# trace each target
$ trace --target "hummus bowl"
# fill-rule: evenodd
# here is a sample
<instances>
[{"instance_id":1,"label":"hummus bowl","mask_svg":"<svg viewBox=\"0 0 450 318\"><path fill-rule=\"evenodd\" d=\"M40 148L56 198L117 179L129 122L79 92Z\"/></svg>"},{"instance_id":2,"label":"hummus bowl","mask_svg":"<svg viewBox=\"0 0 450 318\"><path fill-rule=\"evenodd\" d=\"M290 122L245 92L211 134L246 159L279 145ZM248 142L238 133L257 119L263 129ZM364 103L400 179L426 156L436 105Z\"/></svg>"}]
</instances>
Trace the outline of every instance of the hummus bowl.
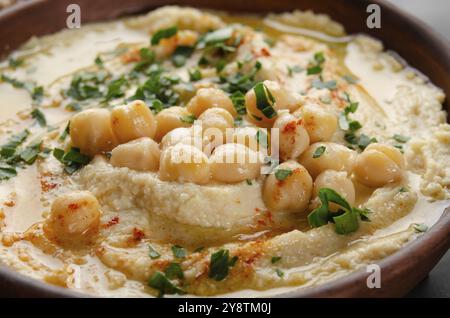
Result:
<instances>
[{"instance_id":1,"label":"hummus bowl","mask_svg":"<svg viewBox=\"0 0 450 318\"><path fill-rule=\"evenodd\" d=\"M381 1L382 29L366 28L366 3L343 2L283 1L252 7L232 2L207 6L203 1L178 1L179 6L164 6L164 1L107 2L81 1L81 28L63 29L77 23L76 12L71 17L65 1L34 1L0 12L0 45L5 57L0 64L0 277L6 295L132 297L173 296L255 297L292 296L402 296L422 279L449 247L450 216L445 211L450 203L450 127L447 122L450 51L447 43L418 22ZM48 14L59 17L47 24ZM18 21L29 21L19 28Z\"/></svg>"}]
</instances>

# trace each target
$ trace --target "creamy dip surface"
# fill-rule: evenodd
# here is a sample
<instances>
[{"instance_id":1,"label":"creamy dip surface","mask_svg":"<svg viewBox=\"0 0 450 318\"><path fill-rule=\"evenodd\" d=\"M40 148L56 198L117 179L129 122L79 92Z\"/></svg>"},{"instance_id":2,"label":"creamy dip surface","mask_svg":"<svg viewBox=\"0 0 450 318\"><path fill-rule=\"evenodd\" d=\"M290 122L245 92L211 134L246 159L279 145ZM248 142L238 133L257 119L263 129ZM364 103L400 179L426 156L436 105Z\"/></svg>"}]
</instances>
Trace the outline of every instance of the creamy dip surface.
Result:
<instances>
[{"instance_id":1,"label":"creamy dip surface","mask_svg":"<svg viewBox=\"0 0 450 318\"><path fill-rule=\"evenodd\" d=\"M45 282L89 294L108 297L193 296L269 296L334 280L378 261L402 248L432 226L450 203L450 130L442 105L445 93L391 52L384 52L382 42L364 35L347 35L342 26L323 15L300 11L266 16L243 16L176 7L163 7L147 14L113 22L93 24L30 40L0 64L0 261L16 271ZM198 118L209 125L247 131L254 144L247 140L238 149L260 155L256 165L213 164L220 151L236 151L202 134L199 143L210 147L208 152L190 144ZM260 149L267 146L268 136L262 128L279 128L280 164ZM184 165L174 161L184 151L201 158L200 163ZM266 167L271 173L261 174L259 167ZM254 152L250 144L259 146Z\"/></svg>"}]
</instances>

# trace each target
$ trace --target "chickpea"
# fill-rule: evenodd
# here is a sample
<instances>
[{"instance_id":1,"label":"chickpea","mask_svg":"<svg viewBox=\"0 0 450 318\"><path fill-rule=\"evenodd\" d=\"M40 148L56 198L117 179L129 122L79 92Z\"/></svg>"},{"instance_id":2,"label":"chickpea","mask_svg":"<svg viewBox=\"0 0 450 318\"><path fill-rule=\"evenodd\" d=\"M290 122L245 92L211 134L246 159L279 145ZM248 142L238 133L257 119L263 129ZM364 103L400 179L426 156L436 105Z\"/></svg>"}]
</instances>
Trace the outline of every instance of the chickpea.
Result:
<instances>
[{"instance_id":1,"label":"chickpea","mask_svg":"<svg viewBox=\"0 0 450 318\"><path fill-rule=\"evenodd\" d=\"M81 112L73 116L70 121L70 135L73 146L79 148L82 153L92 156L102 152L109 151L116 145L116 140L112 129L109 110L103 109L90 109Z\"/></svg>"},{"instance_id":2,"label":"chickpea","mask_svg":"<svg viewBox=\"0 0 450 318\"><path fill-rule=\"evenodd\" d=\"M220 182L233 183L240 182L249 179L255 179L260 175L260 171L263 160L262 156L258 153L241 144L225 144L216 148L213 154L210 158L212 175L213 179Z\"/></svg>"},{"instance_id":3,"label":"chickpea","mask_svg":"<svg viewBox=\"0 0 450 318\"><path fill-rule=\"evenodd\" d=\"M77 191L70 193L64 194L60 196L53 202L49 218L45 221L43 229L45 234L49 239L58 243L67 244L89 243L98 231L101 213L99 204L96 198L90 192L84 191Z\"/></svg>"},{"instance_id":4,"label":"chickpea","mask_svg":"<svg viewBox=\"0 0 450 318\"><path fill-rule=\"evenodd\" d=\"M169 132L177 128L182 127L190 127L191 125L190 123L183 120L183 119L193 115L184 107L174 106L169 108L164 109L158 113L155 117L157 124L157 129L156 133L155 140L160 140Z\"/></svg>"},{"instance_id":5,"label":"chickpea","mask_svg":"<svg viewBox=\"0 0 450 318\"><path fill-rule=\"evenodd\" d=\"M112 150L110 163L115 167L127 167L134 170L147 171L157 171L159 167L160 154L160 150L157 143L150 138L146 137L143 137L118 146Z\"/></svg>"},{"instance_id":6,"label":"chickpea","mask_svg":"<svg viewBox=\"0 0 450 318\"><path fill-rule=\"evenodd\" d=\"M196 93L196 94L189 102L187 106L187 110L193 114L198 118L203 112L210 108L222 108L226 110L234 117L238 114L237 113L231 100L229 96L223 91L219 89L215 88L200 88Z\"/></svg>"},{"instance_id":7,"label":"chickpea","mask_svg":"<svg viewBox=\"0 0 450 318\"><path fill-rule=\"evenodd\" d=\"M266 149L260 149L260 146L257 139L257 134L259 129L254 127L238 127L240 128L235 128L231 137L231 140L226 140L230 142L244 145L249 148L255 151L266 151Z\"/></svg>"},{"instance_id":8,"label":"chickpea","mask_svg":"<svg viewBox=\"0 0 450 318\"><path fill-rule=\"evenodd\" d=\"M275 102L273 106L275 110L279 110L286 109L292 111L296 109L300 106L300 102L298 98L294 97L294 95L283 88L276 82L272 81L264 81L264 84L270 92L274 98ZM252 88L246 93L245 98L245 103L247 110L249 120L253 123L261 127L268 128L272 126L276 118L276 116L272 118L268 118L257 108L255 92Z\"/></svg>"},{"instance_id":9,"label":"chickpea","mask_svg":"<svg viewBox=\"0 0 450 318\"><path fill-rule=\"evenodd\" d=\"M202 113L198 119L201 121L203 132L204 139L214 143L214 146L218 146L222 144L226 138L227 128L232 128L234 125L234 120L232 116L229 112L224 109L215 107L216 108L211 108Z\"/></svg>"},{"instance_id":10,"label":"chickpea","mask_svg":"<svg viewBox=\"0 0 450 318\"><path fill-rule=\"evenodd\" d=\"M280 156L282 160L294 159L301 155L309 146L310 139L306 129L303 125L303 121L296 118L292 115L286 112L287 113L280 113L280 114L275 122L273 127L279 129L279 146Z\"/></svg>"},{"instance_id":11,"label":"chickpea","mask_svg":"<svg viewBox=\"0 0 450 318\"><path fill-rule=\"evenodd\" d=\"M373 143L368 146L356 159L353 171L357 181L371 187L379 187L389 183L399 181L402 177L405 164L404 159L400 151L396 148L392 146L378 143Z\"/></svg>"},{"instance_id":12,"label":"chickpea","mask_svg":"<svg viewBox=\"0 0 450 318\"><path fill-rule=\"evenodd\" d=\"M205 184L209 182L210 178L210 165L208 157L201 151L193 146L181 144L176 145L168 148L162 152L161 156L160 171L160 179L168 181L173 181L190 182L200 184Z\"/></svg>"},{"instance_id":13,"label":"chickpea","mask_svg":"<svg viewBox=\"0 0 450 318\"><path fill-rule=\"evenodd\" d=\"M354 161L356 155L355 151L351 150L344 146L336 143L328 142L319 142L313 144L300 156L298 160L309 172L313 178L317 177L322 171L329 169L339 171L344 171L351 172ZM313 155L319 147L325 147L325 151L318 157L314 158Z\"/></svg>"},{"instance_id":14,"label":"chickpea","mask_svg":"<svg viewBox=\"0 0 450 318\"><path fill-rule=\"evenodd\" d=\"M263 199L268 208L272 211L288 212L297 213L301 213L305 211L311 197L313 186L313 182L311 177L305 167L294 161L286 161L278 166L275 170L287 170L293 172L281 181L277 179L276 174L272 174L267 177L264 183L263 190Z\"/></svg>"},{"instance_id":15,"label":"chickpea","mask_svg":"<svg viewBox=\"0 0 450 318\"><path fill-rule=\"evenodd\" d=\"M320 189L325 188L330 188L334 190L347 200L347 201L352 207L355 202L355 188L350 178L348 177L346 172L344 171L325 170L320 174L317 177L314 182L314 188L313 192L315 197L317 197ZM338 205L331 203L330 208L335 211L338 209Z\"/></svg>"},{"instance_id":16,"label":"chickpea","mask_svg":"<svg viewBox=\"0 0 450 318\"><path fill-rule=\"evenodd\" d=\"M234 127L234 121L233 117L227 110L220 108L215 107L208 109L200 115L198 119L202 121L202 127L204 131L210 128L217 128L221 130L225 137L226 129Z\"/></svg>"},{"instance_id":17,"label":"chickpea","mask_svg":"<svg viewBox=\"0 0 450 318\"><path fill-rule=\"evenodd\" d=\"M188 138L190 138L193 136L193 132L191 128L181 127L172 130L167 133L162 139L160 145L162 150L164 150L179 143Z\"/></svg>"},{"instance_id":18,"label":"chickpea","mask_svg":"<svg viewBox=\"0 0 450 318\"><path fill-rule=\"evenodd\" d=\"M332 114L326 111L318 105L314 104L305 104L305 105L295 112L294 111L294 116L297 116L303 120L303 124L307 131L309 135L311 143L322 141L329 141L335 131L337 127L337 118Z\"/></svg>"},{"instance_id":19,"label":"chickpea","mask_svg":"<svg viewBox=\"0 0 450 318\"><path fill-rule=\"evenodd\" d=\"M111 121L114 133L119 143L124 143L142 137L148 137L152 138L155 136L156 128L156 122L152 112L142 101L136 100L127 105L120 106L113 109L111 113Z\"/></svg>"}]
</instances>

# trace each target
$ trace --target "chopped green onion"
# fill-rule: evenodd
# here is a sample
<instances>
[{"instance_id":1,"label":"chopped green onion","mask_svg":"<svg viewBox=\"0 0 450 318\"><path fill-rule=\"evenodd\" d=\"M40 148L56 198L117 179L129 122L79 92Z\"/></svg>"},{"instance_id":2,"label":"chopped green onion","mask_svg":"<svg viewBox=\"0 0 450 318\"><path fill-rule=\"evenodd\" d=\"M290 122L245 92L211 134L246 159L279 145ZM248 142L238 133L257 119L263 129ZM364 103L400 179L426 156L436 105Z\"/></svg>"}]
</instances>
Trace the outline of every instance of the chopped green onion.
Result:
<instances>
[{"instance_id":1,"label":"chopped green onion","mask_svg":"<svg viewBox=\"0 0 450 318\"><path fill-rule=\"evenodd\" d=\"M267 87L261 82L260 82L255 85L253 89L256 97L256 101L257 107L263 114L266 118L272 118L276 116L277 114L276 110L273 107L275 100L273 96Z\"/></svg>"}]
</instances>

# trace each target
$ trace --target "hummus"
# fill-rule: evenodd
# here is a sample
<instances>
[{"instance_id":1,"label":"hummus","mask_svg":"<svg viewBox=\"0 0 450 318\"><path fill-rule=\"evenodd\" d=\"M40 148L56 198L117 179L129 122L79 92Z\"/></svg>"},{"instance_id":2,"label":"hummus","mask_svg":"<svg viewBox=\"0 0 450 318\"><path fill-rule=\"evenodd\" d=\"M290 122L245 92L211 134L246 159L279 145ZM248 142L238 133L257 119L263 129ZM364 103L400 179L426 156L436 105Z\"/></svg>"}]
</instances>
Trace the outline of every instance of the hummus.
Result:
<instances>
[{"instance_id":1,"label":"hummus","mask_svg":"<svg viewBox=\"0 0 450 318\"><path fill-rule=\"evenodd\" d=\"M94 295L112 297L140 297L170 295L213 296L260 296L325 283L377 262L402 248L432 226L450 203L450 130L442 104L445 93L391 52L385 52L380 41L364 35L347 36L342 26L323 15L298 11L261 17L204 12L189 8L163 7L147 14L107 23L93 24L30 40L0 64L0 261L19 272L45 282ZM204 127L232 128L236 136L247 130L258 146L200 135L200 146L191 143L198 118ZM256 163L219 163L219 152L258 154ZM177 155L184 152L200 160L193 163L177 163Z\"/></svg>"}]
</instances>

